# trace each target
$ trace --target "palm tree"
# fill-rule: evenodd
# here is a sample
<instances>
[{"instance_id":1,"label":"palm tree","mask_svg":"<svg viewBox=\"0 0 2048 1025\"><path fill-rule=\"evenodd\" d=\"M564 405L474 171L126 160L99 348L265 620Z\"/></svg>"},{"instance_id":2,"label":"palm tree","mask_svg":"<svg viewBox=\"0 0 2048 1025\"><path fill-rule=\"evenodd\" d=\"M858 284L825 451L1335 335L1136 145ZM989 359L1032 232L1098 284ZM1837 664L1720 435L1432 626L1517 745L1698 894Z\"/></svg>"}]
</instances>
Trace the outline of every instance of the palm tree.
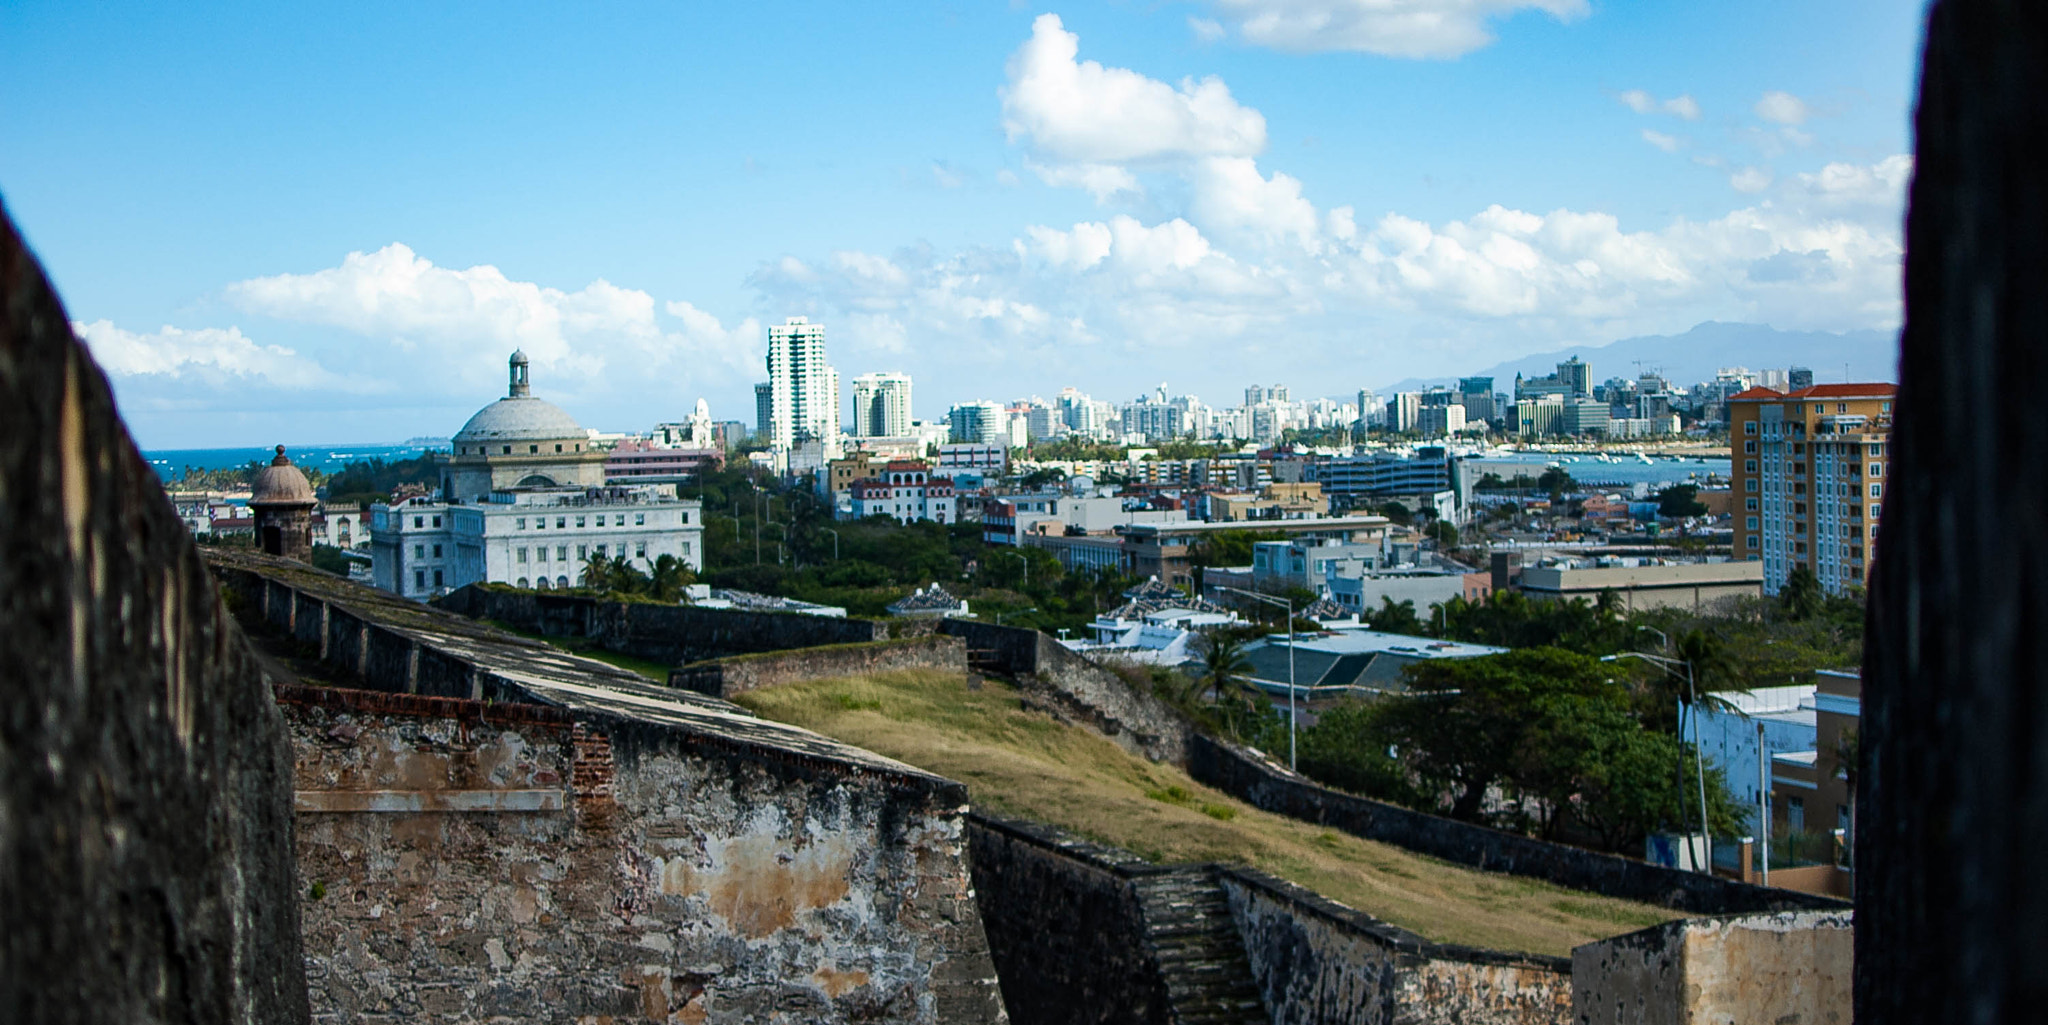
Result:
<instances>
[{"instance_id":1,"label":"palm tree","mask_svg":"<svg viewBox=\"0 0 2048 1025\"><path fill-rule=\"evenodd\" d=\"M1184 698L1194 698L1205 690L1214 690L1216 702L1220 702L1226 691L1239 689L1243 686L1238 677L1251 670L1252 665L1247 655L1245 638L1234 631L1219 629L1207 632L1200 641L1201 669Z\"/></svg>"},{"instance_id":2,"label":"palm tree","mask_svg":"<svg viewBox=\"0 0 2048 1025\"><path fill-rule=\"evenodd\" d=\"M654 563L650 580L650 593L652 597L665 602L672 602L680 599L686 587L696 579L686 563L671 554L664 554L657 557Z\"/></svg>"}]
</instances>

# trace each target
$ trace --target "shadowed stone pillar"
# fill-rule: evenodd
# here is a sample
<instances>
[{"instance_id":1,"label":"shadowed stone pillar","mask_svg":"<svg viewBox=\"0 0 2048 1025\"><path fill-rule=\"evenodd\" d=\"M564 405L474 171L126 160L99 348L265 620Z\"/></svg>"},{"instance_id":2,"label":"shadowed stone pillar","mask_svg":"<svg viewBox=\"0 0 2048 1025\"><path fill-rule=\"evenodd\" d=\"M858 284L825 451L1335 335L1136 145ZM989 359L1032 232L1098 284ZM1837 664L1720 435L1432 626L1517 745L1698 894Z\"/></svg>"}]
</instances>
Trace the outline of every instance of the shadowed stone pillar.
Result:
<instances>
[{"instance_id":1,"label":"shadowed stone pillar","mask_svg":"<svg viewBox=\"0 0 2048 1025\"><path fill-rule=\"evenodd\" d=\"M1917 163L1907 224L1906 301L1898 406L1866 652L1856 850L1856 1020L1862 1025L1925 1022L1983 1023L2041 1019L2048 1011L2048 880L2041 860L2048 851L2048 449L2048 420L2031 397L2048 379L2048 10L2041 3L2016 0L1940 0L1930 11L1917 125Z\"/></svg>"}]
</instances>

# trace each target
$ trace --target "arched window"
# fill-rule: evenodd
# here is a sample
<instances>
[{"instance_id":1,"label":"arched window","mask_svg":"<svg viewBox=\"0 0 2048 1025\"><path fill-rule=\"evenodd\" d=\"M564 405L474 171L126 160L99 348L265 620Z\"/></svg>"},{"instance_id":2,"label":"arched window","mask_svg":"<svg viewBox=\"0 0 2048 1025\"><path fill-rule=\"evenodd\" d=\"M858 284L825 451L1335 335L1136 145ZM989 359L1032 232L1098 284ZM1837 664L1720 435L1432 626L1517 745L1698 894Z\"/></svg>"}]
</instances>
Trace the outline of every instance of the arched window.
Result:
<instances>
[{"instance_id":1,"label":"arched window","mask_svg":"<svg viewBox=\"0 0 2048 1025\"><path fill-rule=\"evenodd\" d=\"M540 577L537 581L537 589L541 591L546 591L550 589L550 583L548 578Z\"/></svg>"},{"instance_id":2,"label":"arched window","mask_svg":"<svg viewBox=\"0 0 2048 1025\"><path fill-rule=\"evenodd\" d=\"M557 585L558 589L567 590L569 587L569 582L567 576L559 576L557 579Z\"/></svg>"},{"instance_id":3,"label":"arched window","mask_svg":"<svg viewBox=\"0 0 2048 1025\"><path fill-rule=\"evenodd\" d=\"M516 586L521 589L530 589L530 583L529 578L522 577L518 579Z\"/></svg>"}]
</instances>

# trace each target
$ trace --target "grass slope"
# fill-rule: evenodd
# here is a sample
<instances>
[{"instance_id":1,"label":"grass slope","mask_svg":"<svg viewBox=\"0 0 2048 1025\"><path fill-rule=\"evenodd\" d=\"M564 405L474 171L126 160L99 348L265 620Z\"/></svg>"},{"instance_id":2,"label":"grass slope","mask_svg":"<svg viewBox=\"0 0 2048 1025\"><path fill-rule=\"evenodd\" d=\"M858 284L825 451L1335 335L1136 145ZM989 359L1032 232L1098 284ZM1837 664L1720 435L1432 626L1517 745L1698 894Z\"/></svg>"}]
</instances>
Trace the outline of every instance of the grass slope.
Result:
<instances>
[{"instance_id":1,"label":"grass slope","mask_svg":"<svg viewBox=\"0 0 2048 1025\"><path fill-rule=\"evenodd\" d=\"M1021 708L1011 687L986 680L973 689L958 675L924 672L805 682L745 693L734 699L767 718L788 722L969 784L975 806L992 813L1050 823L1163 863L1216 860L1248 864L1438 941L1566 956L1572 946L1675 918L1669 910L1470 869L1261 811L1194 782L1180 770L1132 756L1097 734Z\"/></svg>"}]
</instances>

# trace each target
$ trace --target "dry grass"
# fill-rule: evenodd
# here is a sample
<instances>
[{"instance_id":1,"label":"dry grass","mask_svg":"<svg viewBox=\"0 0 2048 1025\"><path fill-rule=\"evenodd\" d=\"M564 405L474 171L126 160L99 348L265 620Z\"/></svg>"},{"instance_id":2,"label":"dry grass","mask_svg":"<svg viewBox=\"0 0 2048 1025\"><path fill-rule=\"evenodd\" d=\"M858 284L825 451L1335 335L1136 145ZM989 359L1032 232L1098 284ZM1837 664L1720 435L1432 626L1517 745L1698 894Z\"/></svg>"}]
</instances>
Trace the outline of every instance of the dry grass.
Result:
<instances>
[{"instance_id":1,"label":"dry grass","mask_svg":"<svg viewBox=\"0 0 2048 1025\"><path fill-rule=\"evenodd\" d=\"M1565 956L1572 946L1676 918L1669 910L1466 868L1261 811L1199 784L1177 769L1133 757L1100 736L1021 708L1013 690L990 680L971 690L961 677L938 673L900 673L848 679L810 681L742 694L736 700L766 717L795 724L969 784L975 806L996 814L1050 823L1163 863L1212 860L1248 864L1438 941Z\"/></svg>"}]
</instances>

